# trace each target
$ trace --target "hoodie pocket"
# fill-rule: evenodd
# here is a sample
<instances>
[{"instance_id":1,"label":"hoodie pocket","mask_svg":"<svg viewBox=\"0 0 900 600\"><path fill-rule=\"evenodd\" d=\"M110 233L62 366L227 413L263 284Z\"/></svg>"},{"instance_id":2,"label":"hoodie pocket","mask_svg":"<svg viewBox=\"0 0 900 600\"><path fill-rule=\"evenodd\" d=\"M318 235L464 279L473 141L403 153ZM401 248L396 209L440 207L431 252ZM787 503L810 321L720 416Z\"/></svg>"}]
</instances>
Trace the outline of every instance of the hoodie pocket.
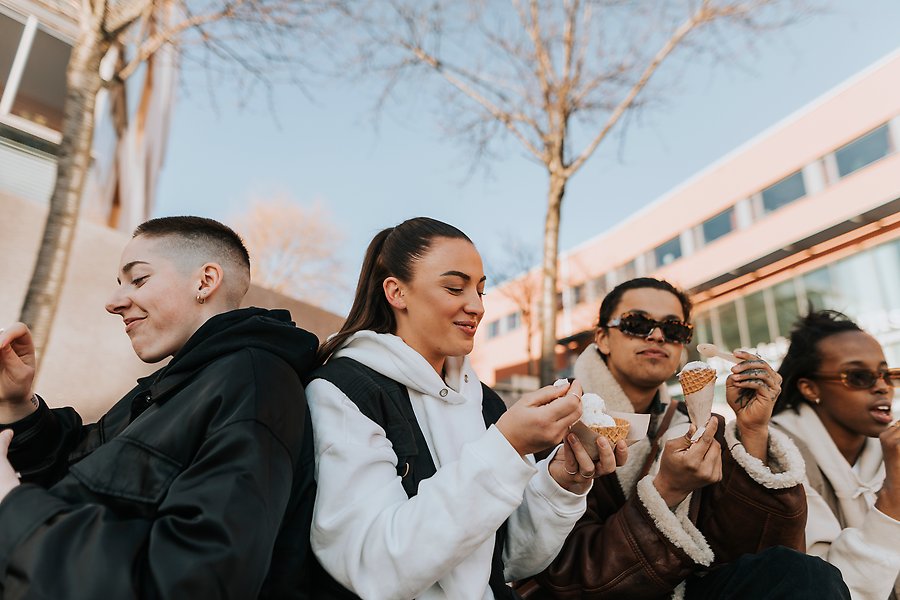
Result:
<instances>
[{"instance_id":1,"label":"hoodie pocket","mask_svg":"<svg viewBox=\"0 0 900 600\"><path fill-rule=\"evenodd\" d=\"M135 440L119 436L112 439L83 460L70 467L70 474L78 480L82 485L95 494L136 502L156 505L160 503L177 475L182 471L182 464L154 448Z\"/></svg>"}]
</instances>

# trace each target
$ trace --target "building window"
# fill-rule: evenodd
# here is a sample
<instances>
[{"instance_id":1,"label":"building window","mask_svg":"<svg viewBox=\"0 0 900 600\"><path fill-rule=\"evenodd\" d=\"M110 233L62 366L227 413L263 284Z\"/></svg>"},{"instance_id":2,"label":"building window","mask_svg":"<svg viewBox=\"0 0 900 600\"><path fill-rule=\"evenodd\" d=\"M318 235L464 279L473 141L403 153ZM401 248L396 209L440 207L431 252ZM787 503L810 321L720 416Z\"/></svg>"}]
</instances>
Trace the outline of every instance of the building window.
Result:
<instances>
[{"instance_id":1,"label":"building window","mask_svg":"<svg viewBox=\"0 0 900 600\"><path fill-rule=\"evenodd\" d=\"M722 306L718 307L719 326L722 343L725 349L730 350L742 347L740 331L741 327L738 321L739 318L736 306L734 302L729 302Z\"/></svg>"},{"instance_id":2,"label":"building window","mask_svg":"<svg viewBox=\"0 0 900 600\"><path fill-rule=\"evenodd\" d=\"M843 177L889 154L888 126L885 124L878 128L835 151L835 155L839 176Z\"/></svg>"},{"instance_id":3,"label":"building window","mask_svg":"<svg viewBox=\"0 0 900 600\"><path fill-rule=\"evenodd\" d=\"M36 32L22 78L12 106L11 113L35 123L57 131L62 130L63 106L66 95L66 71L71 49L69 45L45 32L39 28Z\"/></svg>"},{"instance_id":4,"label":"building window","mask_svg":"<svg viewBox=\"0 0 900 600\"><path fill-rule=\"evenodd\" d=\"M0 97L6 88L12 65L18 49L20 39L24 29L24 24L17 21L3 14L0 14Z\"/></svg>"},{"instance_id":5,"label":"building window","mask_svg":"<svg viewBox=\"0 0 900 600\"><path fill-rule=\"evenodd\" d=\"M771 340L768 318L764 295L764 291L759 291L744 297L744 303L746 318L747 328L749 336L749 345L753 347Z\"/></svg>"},{"instance_id":6,"label":"building window","mask_svg":"<svg viewBox=\"0 0 900 600\"><path fill-rule=\"evenodd\" d=\"M786 338L789 337L792 328L799 316L799 306L798 306L796 285L794 280L789 280L773 286L773 293L778 329L779 334Z\"/></svg>"},{"instance_id":7,"label":"building window","mask_svg":"<svg viewBox=\"0 0 900 600\"><path fill-rule=\"evenodd\" d=\"M804 196L806 192L803 180L802 173L798 171L775 184L763 190L761 194L762 198L763 208L766 213L773 211L781 207L791 203Z\"/></svg>"},{"instance_id":8,"label":"building window","mask_svg":"<svg viewBox=\"0 0 900 600\"><path fill-rule=\"evenodd\" d=\"M512 331L516 329L520 326L521 322L521 313L517 311L506 316L506 332Z\"/></svg>"},{"instance_id":9,"label":"building window","mask_svg":"<svg viewBox=\"0 0 900 600\"><path fill-rule=\"evenodd\" d=\"M662 244L654 249L654 255L657 267L665 266L673 262L682 256L682 251L680 237L676 237Z\"/></svg>"},{"instance_id":10,"label":"building window","mask_svg":"<svg viewBox=\"0 0 900 600\"><path fill-rule=\"evenodd\" d=\"M597 300L601 300L605 297L606 293L606 277L603 275L601 275L592 280L591 283L593 298Z\"/></svg>"},{"instance_id":11,"label":"building window","mask_svg":"<svg viewBox=\"0 0 900 600\"><path fill-rule=\"evenodd\" d=\"M495 320L487 323L487 335L488 339L492 339L498 337L500 333L500 320Z\"/></svg>"},{"instance_id":12,"label":"building window","mask_svg":"<svg viewBox=\"0 0 900 600\"><path fill-rule=\"evenodd\" d=\"M573 304L576 305L583 303L585 300L585 286L583 283L572 287L571 289L572 299Z\"/></svg>"},{"instance_id":13,"label":"building window","mask_svg":"<svg viewBox=\"0 0 900 600\"><path fill-rule=\"evenodd\" d=\"M706 221L702 225L703 242L709 243L722 236L736 229L736 217L734 207L731 207Z\"/></svg>"}]
</instances>

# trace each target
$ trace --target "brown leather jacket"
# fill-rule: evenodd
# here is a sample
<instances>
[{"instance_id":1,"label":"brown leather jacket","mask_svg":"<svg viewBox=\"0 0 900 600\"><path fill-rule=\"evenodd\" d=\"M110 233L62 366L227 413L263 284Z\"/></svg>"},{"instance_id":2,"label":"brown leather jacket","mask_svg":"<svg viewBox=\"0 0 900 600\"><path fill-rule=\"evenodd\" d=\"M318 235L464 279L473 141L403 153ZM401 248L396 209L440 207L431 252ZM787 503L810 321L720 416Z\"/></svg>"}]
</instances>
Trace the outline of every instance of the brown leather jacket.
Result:
<instances>
[{"instance_id":1,"label":"brown leather jacket","mask_svg":"<svg viewBox=\"0 0 900 600\"><path fill-rule=\"evenodd\" d=\"M525 594L527 598L552 598L563 599L614 598L647 599L666 598L686 578L707 568L693 560L663 534L636 491L626 500L614 473L596 481L587 499L587 511L576 525L556 559L536 580L541 589ZM753 480L731 455L723 435L723 420L720 416L717 438L722 448L723 477L720 482L706 487L693 494L689 513L691 520L702 533L715 557L711 566L727 563L746 553L753 553L778 544L805 552L806 503L804 489L799 485L783 489L768 489Z\"/></svg>"}]
</instances>

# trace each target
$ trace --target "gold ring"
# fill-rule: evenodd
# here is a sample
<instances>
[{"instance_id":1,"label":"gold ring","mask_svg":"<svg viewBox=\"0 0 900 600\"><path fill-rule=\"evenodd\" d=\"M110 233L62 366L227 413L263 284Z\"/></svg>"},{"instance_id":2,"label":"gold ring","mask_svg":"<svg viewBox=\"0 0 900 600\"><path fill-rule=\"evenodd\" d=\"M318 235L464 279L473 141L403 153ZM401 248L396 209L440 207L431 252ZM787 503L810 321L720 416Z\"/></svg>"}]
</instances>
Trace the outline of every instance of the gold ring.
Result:
<instances>
[{"instance_id":1,"label":"gold ring","mask_svg":"<svg viewBox=\"0 0 900 600\"><path fill-rule=\"evenodd\" d=\"M564 468L565 471L568 475L573 476L579 473L578 469L576 466L576 470L572 472L570 472L564 467Z\"/></svg>"}]
</instances>

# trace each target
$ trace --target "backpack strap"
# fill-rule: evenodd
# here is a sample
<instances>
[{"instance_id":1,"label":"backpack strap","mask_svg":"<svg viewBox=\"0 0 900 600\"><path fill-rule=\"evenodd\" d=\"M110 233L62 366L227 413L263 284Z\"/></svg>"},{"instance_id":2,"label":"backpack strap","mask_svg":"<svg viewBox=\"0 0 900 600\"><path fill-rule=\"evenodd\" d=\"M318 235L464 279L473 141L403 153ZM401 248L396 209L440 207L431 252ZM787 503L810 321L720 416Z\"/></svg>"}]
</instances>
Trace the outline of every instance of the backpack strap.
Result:
<instances>
[{"instance_id":1,"label":"backpack strap","mask_svg":"<svg viewBox=\"0 0 900 600\"><path fill-rule=\"evenodd\" d=\"M496 533L489 584L496 600L514 600L519 598L518 594L510 587L505 584L504 567L502 556L507 537L507 521L504 522ZM482 382L482 413L486 429L496 423L506 410L506 405L497 393Z\"/></svg>"},{"instance_id":2,"label":"backpack strap","mask_svg":"<svg viewBox=\"0 0 900 600\"><path fill-rule=\"evenodd\" d=\"M397 471L408 497L416 496L419 482L437 473L428 446L414 413L406 387L361 363L344 356L330 360L314 372L312 378L326 380L342 391L360 410L365 416L382 427L397 456ZM505 521L496 533L489 585L497 600L515 600L519 596L505 583L502 554L506 538L507 525ZM491 389L482 383L482 414L486 428L495 423L506 410L505 402ZM325 598L357 598L352 593L344 589L327 574L321 566L317 564L320 585Z\"/></svg>"},{"instance_id":3,"label":"backpack strap","mask_svg":"<svg viewBox=\"0 0 900 600\"><path fill-rule=\"evenodd\" d=\"M409 497L416 496L419 482L430 477L437 472L423 434L416 418L405 386L350 358L338 358L331 360L314 373L314 377L328 381L343 392L359 409L365 416L382 427L397 456L397 473L401 478L404 489Z\"/></svg>"}]
</instances>

